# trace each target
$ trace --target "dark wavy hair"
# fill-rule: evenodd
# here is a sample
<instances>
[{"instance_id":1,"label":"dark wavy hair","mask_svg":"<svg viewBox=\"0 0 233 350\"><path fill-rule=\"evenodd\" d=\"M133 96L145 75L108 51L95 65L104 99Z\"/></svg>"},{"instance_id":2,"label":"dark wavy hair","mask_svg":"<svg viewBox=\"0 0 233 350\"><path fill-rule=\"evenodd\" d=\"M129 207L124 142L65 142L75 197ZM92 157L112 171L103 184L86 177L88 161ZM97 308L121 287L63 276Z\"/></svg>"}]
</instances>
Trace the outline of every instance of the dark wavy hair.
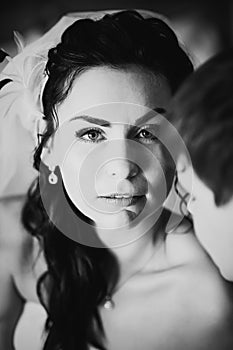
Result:
<instances>
[{"instance_id":1,"label":"dark wavy hair","mask_svg":"<svg viewBox=\"0 0 233 350\"><path fill-rule=\"evenodd\" d=\"M232 94L233 88L233 47L214 56L198 68L194 74L187 79L172 101L168 115L168 119L174 124L183 139L190 154L193 166L196 173L203 182L213 191L216 205L220 206L225 204L233 197L233 98Z\"/></svg>"},{"instance_id":2,"label":"dark wavy hair","mask_svg":"<svg viewBox=\"0 0 233 350\"><path fill-rule=\"evenodd\" d=\"M59 180L56 185L50 185L48 181L49 170L41 160L41 152L58 125L55 107L65 99L69 93L75 78L92 67L107 66L116 69L123 69L130 65L135 65L145 69L156 75L161 74L166 78L173 93L193 70L193 66L189 58L180 45L174 32L165 22L158 18L151 18L145 19L135 11L121 11L104 17L98 20L84 19L78 20L65 30L58 45L49 50L46 71L49 77L43 93L43 105L47 128L34 154L34 167L40 171L40 184L38 179L32 184L23 210L22 219L25 227L31 234L39 239L47 264L47 272L40 277L37 290L40 300L48 312L48 316L46 324L47 334L44 350L87 350L90 344L99 349L105 349L104 342L104 331L98 309L107 293L111 292L116 285L119 275L118 265L115 256L107 249L98 249L86 246L73 241L60 232L55 224L61 220L65 221L70 208L86 222L90 222L89 218L84 217L70 201L64 190L59 167L55 168ZM75 221L69 220L67 224L73 227L78 233L82 234L82 229ZM50 212L47 214L42 203L41 192L49 203ZM95 235L93 226L93 233L90 225L90 232L85 233ZM63 207L65 197L67 206Z\"/></svg>"}]
</instances>

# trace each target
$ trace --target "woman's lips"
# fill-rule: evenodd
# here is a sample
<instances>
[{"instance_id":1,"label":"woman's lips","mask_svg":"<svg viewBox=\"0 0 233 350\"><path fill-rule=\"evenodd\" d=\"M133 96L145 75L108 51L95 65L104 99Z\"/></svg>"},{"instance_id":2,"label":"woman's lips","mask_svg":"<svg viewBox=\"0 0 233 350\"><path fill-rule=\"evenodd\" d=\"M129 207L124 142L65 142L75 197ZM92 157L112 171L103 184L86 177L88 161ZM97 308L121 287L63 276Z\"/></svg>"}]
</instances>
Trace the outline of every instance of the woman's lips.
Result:
<instances>
[{"instance_id":1,"label":"woman's lips","mask_svg":"<svg viewBox=\"0 0 233 350\"><path fill-rule=\"evenodd\" d=\"M106 202L106 204L108 204L120 207L126 207L134 205L141 201L145 196L146 195L139 195L135 196L101 196L97 198L99 199Z\"/></svg>"}]
</instances>

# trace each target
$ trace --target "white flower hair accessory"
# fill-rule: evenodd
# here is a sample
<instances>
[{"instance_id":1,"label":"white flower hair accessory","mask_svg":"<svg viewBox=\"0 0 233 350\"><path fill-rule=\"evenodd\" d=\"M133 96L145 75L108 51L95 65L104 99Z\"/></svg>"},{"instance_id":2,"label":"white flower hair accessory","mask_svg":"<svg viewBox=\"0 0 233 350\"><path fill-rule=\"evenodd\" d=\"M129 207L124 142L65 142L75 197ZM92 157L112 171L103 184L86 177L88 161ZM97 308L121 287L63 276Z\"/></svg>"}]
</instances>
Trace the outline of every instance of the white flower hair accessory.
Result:
<instances>
[{"instance_id":1,"label":"white flower hair accessory","mask_svg":"<svg viewBox=\"0 0 233 350\"><path fill-rule=\"evenodd\" d=\"M63 17L56 25L40 38L31 44L25 47L22 37L15 31L15 41L18 48L18 53L14 58L10 58L2 49L0 53L0 57L8 59L8 63L0 74L0 199L6 197L12 196L25 195L33 179L38 175L36 171L33 167L33 154L38 142L38 135L45 131L46 124L43 118L42 94L47 80L45 72L48 50L57 45L65 29L78 19L85 18L99 19L106 14L117 12L121 10L105 10L107 11L84 12L71 13ZM145 10L138 10L144 18L153 17L161 18L163 21L167 22L166 18L159 14Z\"/></svg>"},{"instance_id":2,"label":"white flower hair accessory","mask_svg":"<svg viewBox=\"0 0 233 350\"><path fill-rule=\"evenodd\" d=\"M7 83L3 86L0 92L0 187L0 197L3 197L25 193L36 174L33 168L33 151L37 143L37 135L41 130L43 124L44 124L42 107L40 95L47 79L45 72L46 58L42 55L33 55L31 56L26 56L21 66L17 62L7 56L6 58L9 62L0 77L3 85L7 78ZM19 49L23 50L22 42Z\"/></svg>"}]
</instances>

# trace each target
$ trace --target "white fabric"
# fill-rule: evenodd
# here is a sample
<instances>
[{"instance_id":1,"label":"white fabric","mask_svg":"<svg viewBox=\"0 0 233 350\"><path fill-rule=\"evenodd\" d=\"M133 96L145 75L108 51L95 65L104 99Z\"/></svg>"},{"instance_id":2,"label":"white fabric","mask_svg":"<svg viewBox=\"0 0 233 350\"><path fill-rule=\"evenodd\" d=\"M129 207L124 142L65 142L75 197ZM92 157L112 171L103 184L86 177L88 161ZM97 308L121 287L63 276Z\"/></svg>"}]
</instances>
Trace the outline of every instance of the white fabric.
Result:
<instances>
[{"instance_id":1,"label":"white fabric","mask_svg":"<svg viewBox=\"0 0 233 350\"><path fill-rule=\"evenodd\" d=\"M68 26L78 19L85 18L91 18L96 19L101 18L104 14L117 12L121 10L106 10L108 11L86 12L82 12L72 13L62 17L56 25L40 38L33 43L23 48L20 36L16 34L16 41L21 51L9 62L0 75L0 80L8 78L14 80L4 86L0 91L0 198L25 194L31 183L37 174L33 167L32 161L34 149L36 145L36 137L38 125L41 125L39 130L43 130L42 116L42 112L40 104L40 95L46 78L44 74L44 70L47 59L48 50L53 47L60 41L61 35ZM146 17L155 17L160 18L166 21L162 15L146 10L136 10Z\"/></svg>"}]
</instances>

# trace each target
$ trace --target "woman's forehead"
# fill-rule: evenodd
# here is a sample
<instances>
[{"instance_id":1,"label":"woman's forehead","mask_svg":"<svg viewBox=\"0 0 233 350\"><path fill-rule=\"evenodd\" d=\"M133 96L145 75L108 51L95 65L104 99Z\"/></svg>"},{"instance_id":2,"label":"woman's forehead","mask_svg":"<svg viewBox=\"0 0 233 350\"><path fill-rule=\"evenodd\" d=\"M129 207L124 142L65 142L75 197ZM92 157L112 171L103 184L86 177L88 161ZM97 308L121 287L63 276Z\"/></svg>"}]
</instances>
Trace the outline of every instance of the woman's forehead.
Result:
<instances>
[{"instance_id":1,"label":"woman's forehead","mask_svg":"<svg viewBox=\"0 0 233 350\"><path fill-rule=\"evenodd\" d=\"M170 89L166 79L160 76L156 76L149 72L133 67L126 70L118 70L105 67L98 67L88 70L77 77L67 98L61 103L57 109L58 117L60 122L71 119L84 113L91 116L101 118L110 122L119 122L124 121L134 124L135 120L139 118L151 109L160 108L166 109L171 97Z\"/></svg>"},{"instance_id":2,"label":"woman's forehead","mask_svg":"<svg viewBox=\"0 0 233 350\"><path fill-rule=\"evenodd\" d=\"M156 124L160 122L163 117L164 112L165 114L165 109L159 108L151 109L147 107L136 104L123 102L118 102L114 103L108 103L100 105L94 106L86 110L79 112L68 121L70 123L79 125L88 123L98 125L102 127L111 128L116 125L121 124L125 124L129 125L138 126L142 125L146 123L152 124Z\"/></svg>"}]
</instances>

